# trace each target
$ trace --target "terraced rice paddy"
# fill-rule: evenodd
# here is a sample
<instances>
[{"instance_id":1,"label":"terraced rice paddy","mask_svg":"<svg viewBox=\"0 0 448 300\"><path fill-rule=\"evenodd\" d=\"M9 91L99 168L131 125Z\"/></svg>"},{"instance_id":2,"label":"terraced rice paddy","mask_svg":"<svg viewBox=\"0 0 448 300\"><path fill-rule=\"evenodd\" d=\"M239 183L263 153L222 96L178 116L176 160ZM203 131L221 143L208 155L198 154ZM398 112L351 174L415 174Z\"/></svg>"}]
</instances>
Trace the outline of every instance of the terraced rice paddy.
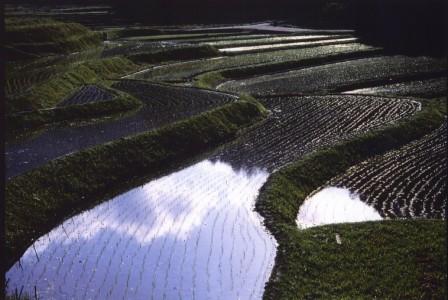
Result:
<instances>
[{"instance_id":1,"label":"terraced rice paddy","mask_svg":"<svg viewBox=\"0 0 448 300\"><path fill-rule=\"evenodd\" d=\"M188 88L174 87L137 81L119 81L113 87L131 94L144 103L143 107L136 113L126 117L103 122L83 125L50 127L37 136L6 146L6 171L7 177L15 176L37 167L51 160L69 153L104 143L123 137L154 129L169 123L180 120L229 102L235 100L234 96L221 93Z\"/></svg>"},{"instance_id":2,"label":"terraced rice paddy","mask_svg":"<svg viewBox=\"0 0 448 300\"><path fill-rule=\"evenodd\" d=\"M394 218L443 218L446 210L447 198L447 158L446 154L447 144L447 123L446 120L442 127L421 139L382 156L373 158L351 168L344 174L331 180L329 184L347 188L354 193L358 194L361 200L377 210L383 217Z\"/></svg>"},{"instance_id":3,"label":"terraced rice paddy","mask_svg":"<svg viewBox=\"0 0 448 300\"><path fill-rule=\"evenodd\" d=\"M276 170L308 153L315 151L321 147L331 145L353 136L394 122L412 115L420 108L419 103L414 101L372 97L328 96L312 96L308 97L276 97L265 99L262 102L272 113L268 119L262 124L249 132L233 145L221 150L215 157L220 160L227 161L236 167L251 167L260 166L272 171Z\"/></svg>"},{"instance_id":4,"label":"terraced rice paddy","mask_svg":"<svg viewBox=\"0 0 448 300\"><path fill-rule=\"evenodd\" d=\"M177 63L169 65L153 68L140 75L140 78L156 81L186 81L199 74L211 71L234 68L239 68L246 66L273 64L284 62L303 61L301 60L322 58L333 55L351 53L372 50L372 48L361 44L353 43L334 46L324 46L311 48L299 49L281 50L269 52L246 54L236 56L224 57L218 57L207 59Z\"/></svg>"},{"instance_id":5,"label":"terraced rice paddy","mask_svg":"<svg viewBox=\"0 0 448 300\"><path fill-rule=\"evenodd\" d=\"M374 208L367 205L360 200L358 195L352 193L346 189L334 187L327 187L308 197L300 208L296 223L300 229L304 229L317 226L340 223L348 223L368 221L377 221L382 219L378 212Z\"/></svg>"},{"instance_id":6,"label":"terraced rice paddy","mask_svg":"<svg viewBox=\"0 0 448 300\"><path fill-rule=\"evenodd\" d=\"M428 57L386 56L381 49L358 43L352 31L334 30L314 30L260 23L229 26L142 27L114 29L118 34L104 43L102 48L75 54L42 58L10 67L21 74L8 78L7 92L11 98L65 70L63 64L82 64L94 57L111 58L168 52L172 50L213 46L215 57L189 59L170 58L163 62L127 61L138 64L125 72L114 72L114 78L76 86L69 95L59 99L59 106L107 102L116 96L114 90L129 94L144 103L139 110L108 118L46 127L28 137L6 144L6 174L9 180L56 159L64 160L71 153L163 127L235 101L252 101L245 94L253 95L269 112L265 119L238 134L236 139L220 146L192 162L184 162L176 172L151 180L140 178L140 186L112 187L104 202L66 220L47 234L36 239L6 274L9 294L19 291L47 299L261 299L266 288L283 279L274 266L277 253L277 242L263 225L264 220L253 210L266 182L290 164L320 151L413 118L433 102L422 98L440 97L446 90L446 59ZM447 121L440 129L416 141L353 166L310 194L298 213L291 207L281 207L288 216L297 216L297 223L301 229L339 222L379 221L390 218L443 218L446 210L446 169ZM181 86L196 84L205 76L219 76L211 90ZM291 250L279 247L279 256ZM288 278L288 284L297 284L295 278ZM73 178L75 190L78 182Z\"/></svg>"},{"instance_id":7,"label":"terraced rice paddy","mask_svg":"<svg viewBox=\"0 0 448 300\"><path fill-rule=\"evenodd\" d=\"M11 290L24 288L25 292L32 293L35 285L41 298L112 299L218 299L256 299L261 298L265 282L268 278L273 265L275 254L275 240L261 228L261 219L252 209L259 190L268 175L264 170L254 169L249 172L233 170L227 163L203 161L181 171L159 179L132 190L67 221L36 242L7 274Z\"/></svg>"},{"instance_id":8,"label":"terraced rice paddy","mask_svg":"<svg viewBox=\"0 0 448 300\"><path fill-rule=\"evenodd\" d=\"M433 78L435 79L420 80L390 84L386 85L366 88L353 90L344 93L351 94L370 95L389 96L393 96L398 97L403 96L426 97L432 98L441 96L446 95L447 91L447 78Z\"/></svg>"},{"instance_id":9,"label":"terraced rice paddy","mask_svg":"<svg viewBox=\"0 0 448 300\"><path fill-rule=\"evenodd\" d=\"M57 105L59 106L80 105L89 103L105 101L112 100L115 96L113 93L95 85L87 85L82 87L72 95Z\"/></svg>"},{"instance_id":10,"label":"terraced rice paddy","mask_svg":"<svg viewBox=\"0 0 448 300\"><path fill-rule=\"evenodd\" d=\"M244 53L257 51L270 50L284 49L300 47L307 47L319 45L325 45L338 44L354 42L358 39L354 38L341 38L339 39L330 39L322 41L323 40L315 41L307 41L284 43L274 44L251 46L238 47L224 48L220 48L219 51L223 53L233 53L231 54L240 53Z\"/></svg>"},{"instance_id":11,"label":"terraced rice paddy","mask_svg":"<svg viewBox=\"0 0 448 300\"><path fill-rule=\"evenodd\" d=\"M219 86L219 90L234 92L247 93L257 95L282 94L309 93L318 93L334 91L340 91L358 85L373 85L377 82L386 82L390 80L413 76L419 74L424 75L430 73L445 72L446 70L442 60L435 59L424 57L413 58L404 56L385 56L383 57L367 58L350 61L335 63L270 75L259 76L247 79L237 80L228 82Z\"/></svg>"},{"instance_id":12,"label":"terraced rice paddy","mask_svg":"<svg viewBox=\"0 0 448 300\"><path fill-rule=\"evenodd\" d=\"M233 47L250 46L268 44L272 44L288 42L308 41L315 40L321 40L334 38L343 37L342 35L297 35L273 36L269 36L265 37L256 35L254 36L245 36L244 40L235 39L229 40L223 40L212 42L206 42L206 44L220 48L232 46Z\"/></svg>"}]
</instances>

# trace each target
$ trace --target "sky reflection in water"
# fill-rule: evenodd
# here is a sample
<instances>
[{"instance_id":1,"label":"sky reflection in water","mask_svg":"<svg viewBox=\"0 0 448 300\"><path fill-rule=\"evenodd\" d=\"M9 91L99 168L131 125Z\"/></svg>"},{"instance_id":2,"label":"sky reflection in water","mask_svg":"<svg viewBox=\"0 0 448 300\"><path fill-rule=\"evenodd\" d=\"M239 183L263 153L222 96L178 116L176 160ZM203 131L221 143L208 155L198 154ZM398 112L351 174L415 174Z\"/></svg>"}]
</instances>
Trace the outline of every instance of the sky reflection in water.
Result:
<instances>
[{"instance_id":1,"label":"sky reflection in water","mask_svg":"<svg viewBox=\"0 0 448 300\"><path fill-rule=\"evenodd\" d=\"M7 273L9 292L20 291L23 285L25 291L33 295L35 285L40 299L210 299L244 299L261 298L265 284L273 267L276 249L276 242L265 230L261 222L261 217L252 210L259 190L270 174L260 169L234 171L230 165L220 162L213 163L207 160L170 175L145 184L68 220L34 243L34 248L30 247L23 256Z\"/></svg>"},{"instance_id":2,"label":"sky reflection in water","mask_svg":"<svg viewBox=\"0 0 448 300\"><path fill-rule=\"evenodd\" d=\"M335 187L326 187L320 191L305 200L301 206L296 221L299 228L304 229L311 227L322 225L338 223L357 222L380 220L382 219L378 212L372 207L361 201L358 195L352 194L348 189Z\"/></svg>"}]
</instances>

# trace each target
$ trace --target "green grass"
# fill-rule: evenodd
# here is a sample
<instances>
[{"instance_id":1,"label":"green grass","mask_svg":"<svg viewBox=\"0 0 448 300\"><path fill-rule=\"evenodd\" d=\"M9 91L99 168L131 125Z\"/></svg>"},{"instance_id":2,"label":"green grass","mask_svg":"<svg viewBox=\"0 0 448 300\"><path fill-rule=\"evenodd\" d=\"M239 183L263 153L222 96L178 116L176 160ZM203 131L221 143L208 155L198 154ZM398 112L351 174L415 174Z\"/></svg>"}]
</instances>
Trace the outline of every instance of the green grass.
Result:
<instances>
[{"instance_id":1,"label":"green grass","mask_svg":"<svg viewBox=\"0 0 448 300\"><path fill-rule=\"evenodd\" d=\"M17 18L7 18L5 22L5 36L6 46L17 50L18 52L14 58L20 58L20 52L24 52L24 58L26 53L43 55L74 52L96 47L98 47L102 44L101 34L92 31L80 24L74 23L67 23L49 19Z\"/></svg>"},{"instance_id":2,"label":"green grass","mask_svg":"<svg viewBox=\"0 0 448 300\"><path fill-rule=\"evenodd\" d=\"M286 231L290 238L277 250L286 252L277 259L277 264L285 265L278 270L281 274L279 280L270 282L265 295L265 299L445 299L446 267L445 221L441 220L390 220L379 222L370 222L354 224L342 224L312 228L301 232L292 228ZM336 243L336 233L341 238L341 245Z\"/></svg>"},{"instance_id":3,"label":"green grass","mask_svg":"<svg viewBox=\"0 0 448 300\"><path fill-rule=\"evenodd\" d=\"M45 165L8 181L5 188L6 196L5 226L6 236L6 262L9 267L17 260L32 242L68 217L101 201L110 198L112 191L123 191L123 186L134 179L144 177L148 180L175 168L187 160L197 157L211 149L238 136L241 130L262 119L267 113L261 105L246 101L238 101L182 121L177 122L157 130L151 131L87 149L52 161Z\"/></svg>"},{"instance_id":4,"label":"green grass","mask_svg":"<svg viewBox=\"0 0 448 300\"><path fill-rule=\"evenodd\" d=\"M446 258L440 255L443 227L443 222L435 222L431 225L425 225L419 221L412 221L401 223L386 223L374 226L360 224L329 226L299 232L295 221L300 206L308 195L333 177L346 171L349 167L375 155L379 155L408 143L425 135L436 129L442 124L446 110L446 99L424 102L423 109L411 118L381 130L370 133L333 147L321 150L309 155L272 175L262 189L255 208L265 219L265 224L279 244L274 270L266 287L265 299L299 299L334 298L341 299L362 298L366 299L391 297L391 299L412 297L419 298L425 291L424 285L416 282L415 276L425 275L415 264L410 256L395 261L395 256L401 253L420 252L420 247L424 246L438 251L423 251L420 255L426 255L440 266L446 263ZM358 245L348 245L343 252L337 252L322 244L322 240L313 241L313 234L325 234L337 229L349 236L349 240L355 241ZM406 232L409 228L421 226L422 232L419 236L436 234L437 238L430 238L427 243L420 243L412 237L405 239L388 234L385 228L392 230L394 225ZM383 248L375 249L376 243L372 244L373 238L384 239L393 244L385 244ZM440 269L436 268L427 275L432 276L439 282L441 277ZM400 275L404 277L399 281L399 285L389 286L390 281ZM378 251L383 251L384 260L374 258ZM392 269L397 271L389 274L379 271ZM404 294L409 285L413 285L409 295ZM409 273L401 273L406 266L409 266ZM438 285L435 292L440 294L442 286ZM369 236L369 229L376 234ZM348 281L354 278L361 278L360 280ZM355 266L353 260L358 257ZM346 254L348 265L344 260ZM334 235L330 242L334 243Z\"/></svg>"},{"instance_id":5,"label":"green grass","mask_svg":"<svg viewBox=\"0 0 448 300\"><path fill-rule=\"evenodd\" d=\"M35 130L45 125L63 122L70 122L102 117L126 112L134 109L138 109L142 104L141 102L128 94L113 90L116 95L114 99L106 101L95 102L79 105L74 105L59 107L48 109L35 110L27 112L10 115L7 116L6 125L6 131L9 135L14 136L21 133L24 130Z\"/></svg>"},{"instance_id":6,"label":"green grass","mask_svg":"<svg viewBox=\"0 0 448 300\"><path fill-rule=\"evenodd\" d=\"M123 75L139 68L134 63L127 59L122 57L115 57L103 59L93 59L77 64L70 65L66 70L57 76L53 77L46 81L32 86L26 95L21 97L7 100L8 113L14 113L26 110L34 110L54 107L57 103L61 101L76 89L85 84L101 83L118 76Z\"/></svg>"},{"instance_id":7,"label":"green grass","mask_svg":"<svg viewBox=\"0 0 448 300\"><path fill-rule=\"evenodd\" d=\"M155 52L139 53L128 56L128 58L135 62L140 63L156 63L175 60L183 60L205 58L217 56L220 54L214 47L206 45L202 45L200 46L191 46L178 48L168 49L163 49Z\"/></svg>"}]
</instances>

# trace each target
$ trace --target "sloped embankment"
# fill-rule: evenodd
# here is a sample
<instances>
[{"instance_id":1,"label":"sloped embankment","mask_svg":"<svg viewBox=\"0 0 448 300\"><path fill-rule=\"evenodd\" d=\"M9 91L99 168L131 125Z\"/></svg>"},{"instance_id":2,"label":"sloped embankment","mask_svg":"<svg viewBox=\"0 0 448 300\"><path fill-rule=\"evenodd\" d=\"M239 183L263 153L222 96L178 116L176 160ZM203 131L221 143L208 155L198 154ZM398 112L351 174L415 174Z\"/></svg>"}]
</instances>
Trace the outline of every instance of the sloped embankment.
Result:
<instances>
[{"instance_id":1,"label":"sloped embankment","mask_svg":"<svg viewBox=\"0 0 448 300\"><path fill-rule=\"evenodd\" d=\"M68 23L49 19L39 18L7 18L5 24L6 29L5 36L7 55L9 60L37 57L44 55L57 54L65 54L78 51L86 50L90 48L99 47L103 41L100 34L92 31L80 24L76 23Z\"/></svg>"}]
</instances>

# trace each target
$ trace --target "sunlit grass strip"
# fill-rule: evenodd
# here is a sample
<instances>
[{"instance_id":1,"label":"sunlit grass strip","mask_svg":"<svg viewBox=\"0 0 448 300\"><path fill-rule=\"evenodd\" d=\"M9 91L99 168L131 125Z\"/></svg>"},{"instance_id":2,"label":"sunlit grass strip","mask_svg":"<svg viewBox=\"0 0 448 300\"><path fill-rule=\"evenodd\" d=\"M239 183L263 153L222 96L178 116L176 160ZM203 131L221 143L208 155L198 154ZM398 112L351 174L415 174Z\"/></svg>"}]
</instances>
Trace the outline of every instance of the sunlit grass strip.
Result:
<instances>
[{"instance_id":1,"label":"sunlit grass strip","mask_svg":"<svg viewBox=\"0 0 448 300\"><path fill-rule=\"evenodd\" d=\"M6 185L6 249L7 265L11 266L32 242L68 217L104 199L106 194L117 189L133 179L141 177L154 177L179 165L184 161L195 157L215 147L236 137L240 131L260 120L266 115L266 111L259 103L243 101L238 101L185 120L164 127L160 129L129 137L81 151L55 160L26 174L13 178Z\"/></svg>"},{"instance_id":2,"label":"sunlit grass strip","mask_svg":"<svg viewBox=\"0 0 448 300\"><path fill-rule=\"evenodd\" d=\"M372 280L351 282L348 278L369 268L369 257L375 254L368 240L361 241L368 247L362 249L346 248L350 253L343 252L336 255L332 252L319 253L320 257L311 259L307 257L324 244L317 243L310 237L299 234L295 220L300 206L308 195L333 177L346 171L349 167L375 155L379 155L408 143L425 135L436 129L442 124L446 110L446 100L425 102L422 110L413 117L381 130L370 133L341 144L321 150L309 155L272 175L262 189L255 208L265 219L265 224L279 244L274 270L266 288L265 299L297 299L334 296L345 297L361 296L355 292L361 290L366 293L363 297L383 297L392 290L389 286L376 285L375 290L367 287ZM331 260L339 257L343 260L344 255L353 256L354 251L363 252L356 264L360 268L337 269L339 264L345 262ZM318 275L323 272L330 272L341 285L333 285L321 280ZM356 225L340 225L344 230L357 232L367 240L370 235L362 235L362 229ZM314 228L317 235L329 230L333 227ZM410 242L401 246L412 252L416 245ZM413 270L401 280L411 280L418 270ZM440 240L434 239L428 247L438 248ZM396 261L396 270L402 270L401 261ZM390 239L390 237L378 235L378 238ZM378 259L375 264L383 264ZM389 258L384 264L391 263ZM395 292L399 293L400 284ZM336 243L332 239L328 243ZM400 240L393 240L398 244Z\"/></svg>"}]
</instances>

